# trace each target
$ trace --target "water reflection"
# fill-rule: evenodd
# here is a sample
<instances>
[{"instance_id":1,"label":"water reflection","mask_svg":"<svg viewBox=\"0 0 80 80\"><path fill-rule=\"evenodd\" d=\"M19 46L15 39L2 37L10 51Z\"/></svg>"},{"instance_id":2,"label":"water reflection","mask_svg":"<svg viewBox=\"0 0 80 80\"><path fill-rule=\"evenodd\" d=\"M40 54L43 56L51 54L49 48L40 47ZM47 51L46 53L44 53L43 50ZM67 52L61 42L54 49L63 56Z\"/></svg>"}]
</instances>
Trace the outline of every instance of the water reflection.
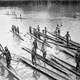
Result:
<instances>
[{"instance_id":1,"label":"water reflection","mask_svg":"<svg viewBox=\"0 0 80 80\"><path fill-rule=\"evenodd\" d=\"M47 4L41 3L39 4L34 4L34 5L32 4L27 6L27 5L19 7L14 8L16 7L13 7L8 9L12 11L12 13L14 12L17 16L17 18L13 19L12 17L11 20L13 22L8 22L9 19L7 19L7 16L5 21L5 15L4 18L5 22L6 22L7 26L6 25L2 25L5 23L2 23L3 21L2 20L3 17L1 15L0 18L1 20L2 22L1 22L2 24L0 24L2 27L0 27L0 31L1 29L0 33L1 31L2 32L0 36L2 41L4 42L4 40L6 41L11 37L6 38L7 34L4 32L9 29L10 26L8 25L14 24L19 25L19 26L21 29L22 30L24 26L24 28L23 33L29 30L28 29L27 27L30 26L37 27L35 26L40 25L40 28L42 28L46 26L47 26L48 31L50 28L52 32L53 31L57 25L58 24L62 24L64 22L63 27L65 27L64 31L65 29L66 31L66 26L64 26L64 25L68 25L70 27L72 27L72 28L76 26L77 24L77 22L75 26L72 26L72 24L75 24L71 22L69 25L65 23L68 23L65 21L62 21L63 17L64 19L65 20L68 18L66 17L71 18L73 18L73 15L76 19L76 16L80 17L80 4L76 5L72 5L72 4L65 5L54 3L49 3ZM38 80L40 76L40 73L35 70L33 72L33 77L36 79L34 80ZM17 36L13 35L14 41L17 42L17 45L20 45L21 41ZM10 79L8 80L14 80L13 75L12 75L9 73L7 77ZM1 65L1 75L4 76L5 69L4 71L4 69ZM14 48L14 52L16 50L20 53L21 53L18 48ZM18 16L19 18L21 13L23 19L18 19ZM2 36L3 32L5 36L6 34L5 38L2 39ZM14 42L8 41L9 43L13 43ZM79 26L80 26L80 24L77 25ZM10 14L9 18L11 16ZM67 29L69 30L71 28ZM76 29L72 30L73 31ZM66 18L64 18L65 16ZM12 47L11 45L10 47Z\"/></svg>"},{"instance_id":2,"label":"water reflection","mask_svg":"<svg viewBox=\"0 0 80 80\"><path fill-rule=\"evenodd\" d=\"M37 70L33 70L33 78L35 78L35 80L38 80L40 76L40 74Z\"/></svg>"},{"instance_id":3,"label":"water reflection","mask_svg":"<svg viewBox=\"0 0 80 80\"><path fill-rule=\"evenodd\" d=\"M1 76L4 76L5 74L5 69L1 64L0 68L1 72Z\"/></svg>"},{"instance_id":4,"label":"water reflection","mask_svg":"<svg viewBox=\"0 0 80 80\"><path fill-rule=\"evenodd\" d=\"M9 71L7 76L8 80L15 80L13 76Z\"/></svg>"},{"instance_id":5,"label":"water reflection","mask_svg":"<svg viewBox=\"0 0 80 80\"><path fill-rule=\"evenodd\" d=\"M23 9L21 10L24 10L24 13L28 13L33 11L37 12L36 11L40 12L41 11L45 11L49 12L49 14L53 17L57 16L61 16L72 17L74 14L79 13L80 13L80 4L79 3L77 4L67 4L66 6L66 4L52 3L45 4L41 3L43 4L34 4L34 7L33 5L33 4L32 4L26 8L26 6L21 8ZM45 16L45 15L44 14L44 16Z\"/></svg>"},{"instance_id":6,"label":"water reflection","mask_svg":"<svg viewBox=\"0 0 80 80\"><path fill-rule=\"evenodd\" d=\"M21 41L19 37L17 35L13 34L13 40L18 44L16 45L20 45Z\"/></svg>"}]
</instances>

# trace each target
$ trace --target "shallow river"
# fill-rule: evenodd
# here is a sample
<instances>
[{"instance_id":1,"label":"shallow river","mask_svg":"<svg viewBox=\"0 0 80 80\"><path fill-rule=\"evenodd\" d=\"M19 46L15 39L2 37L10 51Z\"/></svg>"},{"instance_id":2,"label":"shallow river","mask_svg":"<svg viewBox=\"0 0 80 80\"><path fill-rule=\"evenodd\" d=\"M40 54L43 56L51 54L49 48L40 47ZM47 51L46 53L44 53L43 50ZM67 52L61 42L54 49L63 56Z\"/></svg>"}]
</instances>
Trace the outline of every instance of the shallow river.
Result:
<instances>
[{"instance_id":1,"label":"shallow river","mask_svg":"<svg viewBox=\"0 0 80 80\"><path fill-rule=\"evenodd\" d=\"M79 37L80 31L80 4L75 5L71 4L67 5L64 4L64 5L54 3L52 4L50 3L46 5L41 4L39 5L34 4L36 5L34 5L30 4L25 6L11 7L0 7L0 42L3 46L7 46L6 45L10 48L8 49L13 53L17 53L15 54L27 57L28 55L21 50L21 46L26 46L31 47L31 43L28 40L29 35L26 39L25 37L25 42L21 41L16 37L13 38L13 36L11 32L10 31L12 25L14 25L19 26L21 34L22 33L24 34L29 31L28 30L29 26L36 27L37 27L38 24L42 30L45 26L46 26L48 30L52 32L54 31L56 26L58 25L56 24L59 24L61 28L61 35L65 35L67 31L70 31L71 37L71 39L77 42L80 42L80 35ZM48 80L50 79L45 76L41 74L40 75L42 76L38 76L37 75L37 79L36 76L33 77L33 70L31 68L27 67L26 67L21 63L18 64L17 62L13 62L13 68L14 66L20 76L24 79L22 80L37 80L38 77L38 80L44 80L44 79ZM7 72L5 71L6 74L4 75L1 75L0 78L3 80L14 80L13 78L8 75L7 76ZM20 13L22 18L23 19L16 19L16 17L18 18L20 17ZM16 66L17 64L17 68Z\"/></svg>"}]
</instances>

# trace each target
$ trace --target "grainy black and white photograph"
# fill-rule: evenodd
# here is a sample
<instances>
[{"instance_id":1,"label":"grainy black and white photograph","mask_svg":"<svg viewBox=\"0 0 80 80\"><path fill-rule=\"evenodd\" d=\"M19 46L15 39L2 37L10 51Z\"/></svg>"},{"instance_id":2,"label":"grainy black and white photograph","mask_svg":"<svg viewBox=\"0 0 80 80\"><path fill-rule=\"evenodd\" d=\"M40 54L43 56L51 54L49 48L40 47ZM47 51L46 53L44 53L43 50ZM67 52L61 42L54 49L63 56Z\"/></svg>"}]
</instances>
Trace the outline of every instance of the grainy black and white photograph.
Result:
<instances>
[{"instance_id":1,"label":"grainy black and white photograph","mask_svg":"<svg viewBox=\"0 0 80 80\"><path fill-rule=\"evenodd\" d=\"M80 0L0 0L0 80L80 80Z\"/></svg>"}]
</instances>

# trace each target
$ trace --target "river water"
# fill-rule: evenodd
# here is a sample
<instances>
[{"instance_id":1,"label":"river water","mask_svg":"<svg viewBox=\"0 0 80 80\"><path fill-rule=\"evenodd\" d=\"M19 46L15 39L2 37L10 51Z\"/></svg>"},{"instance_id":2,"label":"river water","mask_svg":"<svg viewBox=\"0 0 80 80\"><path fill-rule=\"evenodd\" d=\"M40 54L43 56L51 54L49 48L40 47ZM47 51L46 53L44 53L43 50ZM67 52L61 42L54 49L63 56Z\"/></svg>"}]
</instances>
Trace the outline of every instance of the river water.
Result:
<instances>
[{"instance_id":1,"label":"river water","mask_svg":"<svg viewBox=\"0 0 80 80\"><path fill-rule=\"evenodd\" d=\"M25 52L21 50L21 46L24 46L31 47L31 44L28 39L29 39L29 36L26 37L28 38L24 38L25 40L25 42L24 42L20 40L15 36L14 39L12 33L10 31L12 25L14 25L19 26L21 34L22 33L24 34L29 31L28 30L29 26L36 27L37 27L38 24L42 30L45 26L46 26L48 30L52 32L54 31L56 26L58 25L56 24L59 24L61 28L61 35L65 35L67 31L70 31L71 37L72 40L78 42L80 42L80 36L79 38L80 30L80 4L67 4L49 3L47 5L43 4L37 4L39 5L35 4L34 6L31 2L31 4L20 6L12 7L8 6L10 7L0 7L0 43L4 46L6 46L7 45L11 53L17 53L15 54L23 56L28 57L28 56ZM50 79L45 76L41 74L40 75L42 76L37 76L37 79L35 75L33 78L33 70L31 68L27 67L21 63L18 64L17 62L13 62L12 64L13 66L21 77L24 79L22 80L44 80L44 79L48 80ZM5 71L6 74L5 75L0 75L1 80L14 80L11 76L7 75L6 76L7 72ZM22 18L23 19L18 19L20 18L20 13ZM17 20L16 18L17 16Z\"/></svg>"}]
</instances>

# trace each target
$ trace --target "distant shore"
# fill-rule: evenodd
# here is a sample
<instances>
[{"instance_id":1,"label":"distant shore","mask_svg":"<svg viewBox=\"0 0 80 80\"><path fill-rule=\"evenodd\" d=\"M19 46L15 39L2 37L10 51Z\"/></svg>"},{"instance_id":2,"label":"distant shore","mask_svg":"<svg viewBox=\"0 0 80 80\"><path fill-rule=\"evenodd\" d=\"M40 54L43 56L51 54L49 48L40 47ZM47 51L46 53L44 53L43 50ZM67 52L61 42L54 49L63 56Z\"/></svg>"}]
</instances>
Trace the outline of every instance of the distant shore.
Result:
<instances>
[{"instance_id":1,"label":"distant shore","mask_svg":"<svg viewBox=\"0 0 80 80\"><path fill-rule=\"evenodd\" d=\"M32 0L34 1L30 0L25 0L27 1L0 1L0 6L5 6L3 7L10 6L18 6L23 5L34 4L32 5L37 4L42 4L47 5L48 3L52 3L65 4L80 4L80 1L79 0L73 1L75 0Z\"/></svg>"}]
</instances>

